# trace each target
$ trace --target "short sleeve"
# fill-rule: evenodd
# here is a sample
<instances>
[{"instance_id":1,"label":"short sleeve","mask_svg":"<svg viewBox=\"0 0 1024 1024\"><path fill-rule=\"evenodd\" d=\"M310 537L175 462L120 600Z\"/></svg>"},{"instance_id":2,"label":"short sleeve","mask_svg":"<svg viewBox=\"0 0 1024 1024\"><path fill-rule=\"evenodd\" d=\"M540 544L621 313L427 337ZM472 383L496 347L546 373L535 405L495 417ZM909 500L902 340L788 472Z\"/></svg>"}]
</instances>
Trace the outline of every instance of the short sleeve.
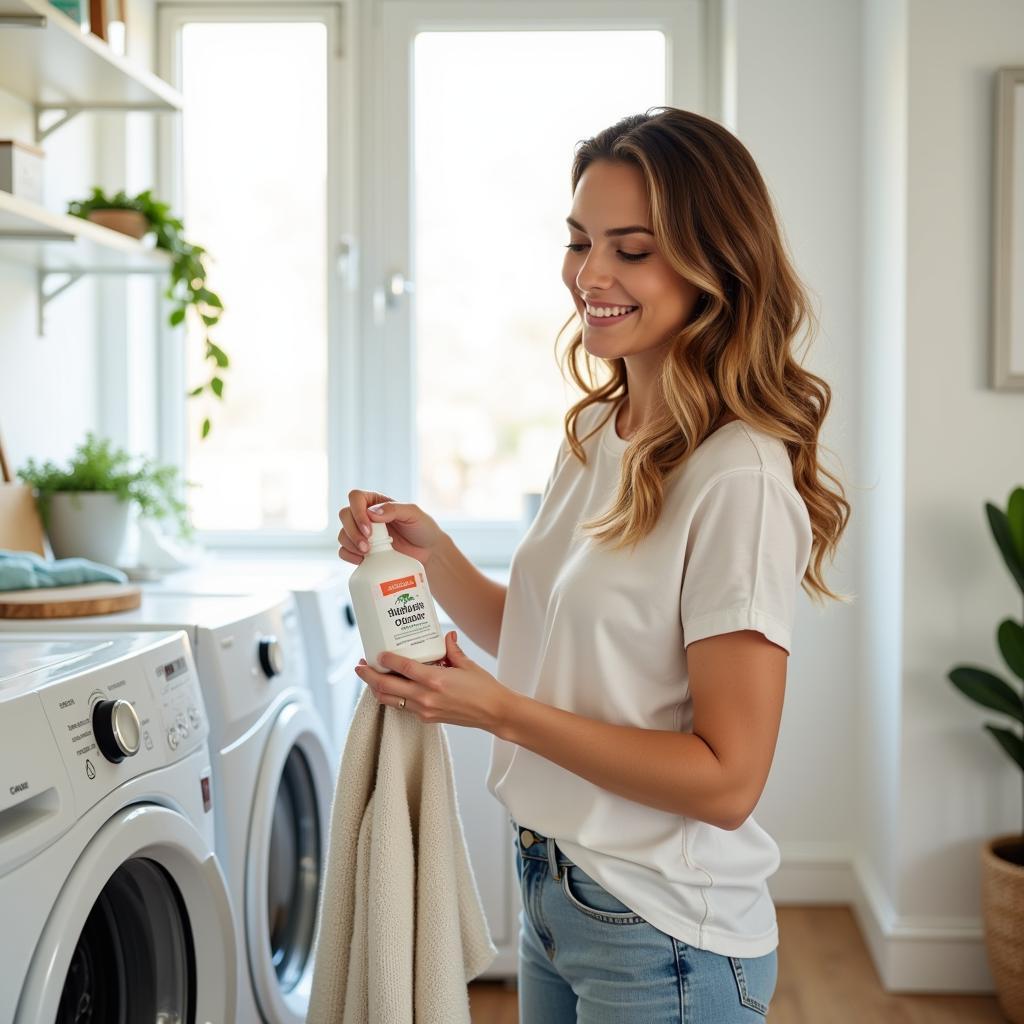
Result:
<instances>
[{"instance_id":1,"label":"short sleeve","mask_svg":"<svg viewBox=\"0 0 1024 1024\"><path fill-rule=\"evenodd\" d=\"M690 522L686 545L680 608L684 647L701 638L746 629L755 629L790 653L798 587L809 561L813 537L808 512L802 499L772 474L757 468L731 471L712 483L699 501Z\"/></svg>"}]
</instances>

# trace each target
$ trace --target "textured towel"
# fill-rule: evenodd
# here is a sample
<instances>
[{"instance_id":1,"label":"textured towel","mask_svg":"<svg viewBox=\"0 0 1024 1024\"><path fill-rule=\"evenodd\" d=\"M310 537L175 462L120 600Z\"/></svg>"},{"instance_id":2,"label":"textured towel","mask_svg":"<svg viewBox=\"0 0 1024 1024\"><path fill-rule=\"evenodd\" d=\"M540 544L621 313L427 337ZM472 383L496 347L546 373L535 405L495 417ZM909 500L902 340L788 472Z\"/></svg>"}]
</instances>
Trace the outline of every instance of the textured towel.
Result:
<instances>
[{"instance_id":1,"label":"textured towel","mask_svg":"<svg viewBox=\"0 0 1024 1024\"><path fill-rule=\"evenodd\" d=\"M308 1024L470 1024L467 984L492 962L498 951L492 943L469 859L457 804L449 744L442 725L422 723L414 714L380 704L367 686L358 701L344 750L333 803L328 854L323 881Z\"/></svg>"},{"instance_id":2,"label":"textured towel","mask_svg":"<svg viewBox=\"0 0 1024 1024\"><path fill-rule=\"evenodd\" d=\"M32 552L0 549L0 591L11 591L72 585L101 581L125 583L129 580L125 572L82 558L68 558L57 560L48 560Z\"/></svg>"}]
</instances>

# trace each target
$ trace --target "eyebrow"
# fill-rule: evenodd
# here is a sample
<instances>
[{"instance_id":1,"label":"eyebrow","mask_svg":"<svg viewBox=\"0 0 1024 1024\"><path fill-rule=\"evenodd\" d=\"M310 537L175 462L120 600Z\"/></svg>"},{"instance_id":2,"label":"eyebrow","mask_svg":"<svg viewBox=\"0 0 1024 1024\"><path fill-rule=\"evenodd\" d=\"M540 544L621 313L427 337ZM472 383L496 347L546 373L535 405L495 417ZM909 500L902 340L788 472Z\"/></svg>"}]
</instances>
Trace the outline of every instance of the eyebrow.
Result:
<instances>
[{"instance_id":1,"label":"eyebrow","mask_svg":"<svg viewBox=\"0 0 1024 1024\"><path fill-rule=\"evenodd\" d=\"M649 228L639 225L609 229L604 232L605 237L613 237L626 235L634 233L645 233L653 236L654 232ZM566 222L573 227L586 234L586 229L571 217L567 217Z\"/></svg>"}]
</instances>

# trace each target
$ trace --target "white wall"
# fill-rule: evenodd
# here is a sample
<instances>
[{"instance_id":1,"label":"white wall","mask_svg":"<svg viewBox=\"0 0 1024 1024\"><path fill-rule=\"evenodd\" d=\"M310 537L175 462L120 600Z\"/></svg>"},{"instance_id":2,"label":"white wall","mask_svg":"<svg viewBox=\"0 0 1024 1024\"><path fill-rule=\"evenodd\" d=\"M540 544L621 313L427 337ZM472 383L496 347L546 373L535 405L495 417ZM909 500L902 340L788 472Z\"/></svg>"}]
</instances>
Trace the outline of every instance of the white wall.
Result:
<instances>
[{"instance_id":1,"label":"white wall","mask_svg":"<svg viewBox=\"0 0 1024 1024\"><path fill-rule=\"evenodd\" d=\"M45 337L37 336L36 274L25 265L0 261L0 427L13 471L30 455L39 458L64 458L83 437L85 429L95 421L97 403L95 281L82 279L47 308ZM94 182L95 160L94 128L83 115L70 122L42 143L46 152L44 205L63 214L68 200L83 196ZM0 137L34 143L32 105L0 91Z\"/></svg>"},{"instance_id":2,"label":"white wall","mask_svg":"<svg viewBox=\"0 0 1024 1024\"><path fill-rule=\"evenodd\" d=\"M859 5L845 0L741 0L736 9L736 134L750 150L769 188L798 273L807 286L822 325L803 363L832 385L832 406L822 436L828 468L842 479L855 510L835 565L825 571L831 589L855 594L862 483L858 471L858 407L857 365L860 342L861 81ZM821 610L801 592L782 725L772 773L756 812L757 819L778 841L784 861L769 886L777 903L846 899L849 880L851 813L858 800L856 733L848 725L855 720L858 703L860 599L848 605L830 602Z\"/></svg>"},{"instance_id":3,"label":"white wall","mask_svg":"<svg viewBox=\"0 0 1024 1024\"><path fill-rule=\"evenodd\" d=\"M822 335L806 364L833 383L835 402L823 438L839 457L854 515L831 584L858 597L852 606L833 605L823 614L802 598L777 761L756 815L782 846L783 865L771 886L778 903L852 899L883 981L891 990L991 991L980 918L979 851L987 837L1021 829L1020 774L980 726L991 719L953 690L945 675L958 662L983 664L1005 675L993 633L1001 617L1020 616L1020 597L994 547L982 508L985 499L1002 504L1022 479L1018 438L1024 435L1024 397L988 388L994 73L999 66L1024 64L1024 4L1007 0L861 0L739 1L735 7L737 132L756 158L777 202L800 271L821 302Z\"/></svg>"}]
</instances>

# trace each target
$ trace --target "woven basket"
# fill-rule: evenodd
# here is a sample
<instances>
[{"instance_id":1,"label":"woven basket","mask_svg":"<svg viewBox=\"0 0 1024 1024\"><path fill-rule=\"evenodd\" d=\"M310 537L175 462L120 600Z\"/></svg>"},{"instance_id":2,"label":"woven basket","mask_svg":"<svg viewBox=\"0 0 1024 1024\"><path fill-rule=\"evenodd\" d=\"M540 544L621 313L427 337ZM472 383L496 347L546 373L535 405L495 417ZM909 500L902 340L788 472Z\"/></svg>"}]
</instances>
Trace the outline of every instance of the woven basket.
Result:
<instances>
[{"instance_id":1,"label":"woven basket","mask_svg":"<svg viewBox=\"0 0 1024 1024\"><path fill-rule=\"evenodd\" d=\"M1010 1024L1024 1024L1024 835L1004 835L992 839L982 847L982 895L985 941L990 968L996 985L999 1005Z\"/></svg>"}]
</instances>

